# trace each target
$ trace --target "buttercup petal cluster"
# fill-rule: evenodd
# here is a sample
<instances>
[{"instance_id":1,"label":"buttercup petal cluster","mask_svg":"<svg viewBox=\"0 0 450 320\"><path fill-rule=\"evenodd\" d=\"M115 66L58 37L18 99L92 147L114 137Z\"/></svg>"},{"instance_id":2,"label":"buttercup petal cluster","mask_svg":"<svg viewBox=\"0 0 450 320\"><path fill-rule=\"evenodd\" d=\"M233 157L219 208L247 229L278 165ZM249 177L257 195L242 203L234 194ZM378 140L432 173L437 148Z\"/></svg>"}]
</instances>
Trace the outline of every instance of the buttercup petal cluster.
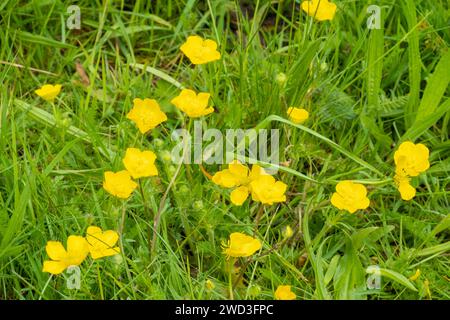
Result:
<instances>
[{"instance_id":1,"label":"buttercup petal cluster","mask_svg":"<svg viewBox=\"0 0 450 320\"><path fill-rule=\"evenodd\" d=\"M86 237L70 235L67 240L67 249L65 249L62 243L58 241L48 241L46 247L47 254L51 260L44 261L42 271L57 275L62 273L63 271L72 266L80 266L82 263L90 253L93 259L98 259L104 257L115 255L120 253L120 249L114 246L120 237L116 231L110 230L103 232L101 228L94 226L88 227Z\"/></svg>"}]
</instances>

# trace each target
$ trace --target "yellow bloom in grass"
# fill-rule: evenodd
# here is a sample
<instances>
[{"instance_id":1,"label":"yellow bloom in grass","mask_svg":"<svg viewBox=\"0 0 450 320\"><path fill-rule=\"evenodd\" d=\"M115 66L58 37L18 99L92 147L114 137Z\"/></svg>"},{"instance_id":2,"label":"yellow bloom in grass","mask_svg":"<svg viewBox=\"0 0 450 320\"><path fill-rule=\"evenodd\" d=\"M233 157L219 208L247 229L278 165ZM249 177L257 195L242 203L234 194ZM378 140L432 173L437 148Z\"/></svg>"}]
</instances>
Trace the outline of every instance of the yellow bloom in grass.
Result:
<instances>
[{"instance_id":1,"label":"yellow bloom in grass","mask_svg":"<svg viewBox=\"0 0 450 320\"><path fill-rule=\"evenodd\" d=\"M410 277L409 276L409 280L414 281L418 279L421 274L421 273L420 269L417 269L415 273L415 274Z\"/></svg>"},{"instance_id":2,"label":"yellow bloom in grass","mask_svg":"<svg viewBox=\"0 0 450 320\"><path fill-rule=\"evenodd\" d=\"M351 213L355 212L359 209L365 209L370 205L370 201L367 197L367 190L365 186L361 184L355 183L351 181L346 180L339 182L336 186L336 192L332 194L331 203L336 207L342 210L346 210Z\"/></svg>"},{"instance_id":3,"label":"yellow bloom in grass","mask_svg":"<svg viewBox=\"0 0 450 320\"><path fill-rule=\"evenodd\" d=\"M123 170L116 173L110 171L104 172L104 177L103 188L108 192L115 196L123 199L127 199L136 188L137 184L131 179L130 173L126 170Z\"/></svg>"},{"instance_id":4,"label":"yellow bloom in grass","mask_svg":"<svg viewBox=\"0 0 450 320\"><path fill-rule=\"evenodd\" d=\"M304 109L292 107L290 107L289 109L288 107L287 113L291 121L297 124L303 123L305 121L309 118L309 112Z\"/></svg>"},{"instance_id":5,"label":"yellow bloom in grass","mask_svg":"<svg viewBox=\"0 0 450 320\"><path fill-rule=\"evenodd\" d=\"M235 232L230 234L230 238L227 244L223 246L224 252L228 257L248 257L252 255L256 252L261 249L261 242L257 239L239 232Z\"/></svg>"},{"instance_id":6,"label":"yellow bloom in grass","mask_svg":"<svg viewBox=\"0 0 450 320\"><path fill-rule=\"evenodd\" d=\"M252 200L261 202L264 204L272 205L273 203L282 202L286 201L285 193L287 188L286 184L280 181L276 181L274 177L269 175L262 175L250 183L250 186L252 194Z\"/></svg>"},{"instance_id":7,"label":"yellow bloom in grass","mask_svg":"<svg viewBox=\"0 0 450 320\"><path fill-rule=\"evenodd\" d=\"M310 1L306 1L302 2L301 6L302 10L306 12L310 16L314 18L319 21L331 20L334 18L335 14L337 8L336 5L328 0L312 0Z\"/></svg>"},{"instance_id":8,"label":"yellow bloom in grass","mask_svg":"<svg viewBox=\"0 0 450 320\"><path fill-rule=\"evenodd\" d=\"M127 118L131 120L135 123L142 134L144 134L157 126L161 123L167 120L166 114L161 110L159 105L156 100L147 98L143 100L136 97L133 101L133 107L131 111L127 114Z\"/></svg>"},{"instance_id":9,"label":"yellow bloom in grass","mask_svg":"<svg viewBox=\"0 0 450 320\"><path fill-rule=\"evenodd\" d=\"M226 188L231 188L238 187L231 192L230 199L233 204L239 206L243 204L246 200L250 192L250 184L253 180L257 179L260 175L265 174L264 170L258 165L253 165L251 172L246 166L242 165L239 161L235 160L228 165L228 169L225 169L214 174L212 178L213 183Z\"/></svg>"},{"instance_id":10,"label":"yellow bloom in grass","mask_svg":"<svg viewBox=\"0 0 450 320\"><path fill-rule=\"evenodd\" d=\"M407 201L413 199L416 193L416 189L411 185L409 184L410 180L407 176L395 175L394 177L394 181L401 195L402 199Z\"/></svg>"},{"instance_id":11,"label":"yellow bloom in grass","mask_svg":"<svg viewBox=\"0 0 450 320\"><path fill-rule=\"evenodd\" d=\"M276 290L274 295L276 300L294 300L296 299L296 295L291 290L291 286L287 285L280 285Z\"/></svg>"},{"instance_id":12,"label":"yellow bloom in grass","mask_svg":"<svg viewBox=\"0 0 450 320\"><path fill-rule=\"evenodd\" d=\"M51 85L47 84L45 85L44 85L40 88L36 90L35 91L36 94L46 100L46 101L53 102L57 95L60 93L62 86L58 84L56 85Z\"/></svg>"},{"instance_id":13,"label":"yellow bloom in grass","mask_svg":"<svg viewBox=\"0 0 450 320\"><path fill-rule=\"evenodd\" d=\"M394 154L394 159L396 166L396 174L402 176L412 176L410 177L418 176L422 172L426 171L430 166L428 158L429 158L429 150L425 145L421 144L415 144L409 141L406 141L401 144L398 149Z\"/></svg>"},{"instance_id":14,"label":"yellow bloom in grass","mask_svg":"<svg viewBox=\"0 0 450 320\"><path fill-rule=\"evenodd\" d=\"M285 227L282 232L282 235L284 239L289 239L294 233L291 227L289 225Z\"/></svg>"},{"instance_id":15,"label":"yellow bloom in grass","mask_svg":"<svg viewBox=\"0 0 450 320\"><path fill-rule=\"evenodd\" d=\"M109 256L112 256L120 253L120 247L114 247L117 242L119 238L119 234L113 230L107 230L103 232L101 228L94 226L90 226L87 230L86 239L88 243L89 247L89 251L93 259L96 259Z\"/></svg>"},{"instance_id":16,"label":"yellow bloom in grass","mask_svg":"<svg viewBox=\"0 0 450 320\"><path fill-rule=\"evenodd\" d=\"M214 282L212 280L208 279L207 279L205 283L206 289L210 291L213 290L214 290L215 286Z\"/></svg>"},{"instance_id":17,"label":"yellow bloom in grass","mask_svg":"<svg viewBox=\"0 0 450 320\"><path fill-rule=\"evenodd\" d=\"M67 251L64 247L61 242L57 241L48 241L46 247L46 251L51 260L49 261L44 261L43 266L43 272L47 272L53 274L60 274L66 269L71 266L77 266L81 264L85 259L89 253L89 249L87 241L84 237L72 235L67 238Z\"/></svg>"},{"instance_id":18,"label":"yellow bloom in grass","mask_svg":"<svg viewBox=\"0 0 450 320\"><path fill-rule=\"evenodd\" d=\"M128 148L125 156L123 160L124 166L134 179L137 179L143 177L155 176L158 175L158 171L155 165L156 155L151 151L142 151L136 148Z\"/></svg>"},{"instance_id":19,"label":"yellow bloom in grass","mask_svg":"<svg viewBox=\"0 0 450 320\"><path fill-rule=\"evenodd\" d=\"M181 93L176 97L171 100L171 103L175 105L179 109L187 114L190 118L195 118L210 114L210 113L214 112L214 108L207 105L210 97L210 93L203 93L203 92L196 94L193 90L187 89L182 89Z\"/></svg>"},{"instance_id":20,"label":"yellow bloom in grass","mask_svg":"<svg viewBox=\"0 0 450 320\"><path fill-rule=\"evenodd\" d=\"M184 44L180 48L183 53L190 59L191 63L196 64L203 64L220 59L221 55L217 50L217 44L215 41L206 39L207 40L203 40L200 36L189 36Z\"/></svg>"}]
</instances>

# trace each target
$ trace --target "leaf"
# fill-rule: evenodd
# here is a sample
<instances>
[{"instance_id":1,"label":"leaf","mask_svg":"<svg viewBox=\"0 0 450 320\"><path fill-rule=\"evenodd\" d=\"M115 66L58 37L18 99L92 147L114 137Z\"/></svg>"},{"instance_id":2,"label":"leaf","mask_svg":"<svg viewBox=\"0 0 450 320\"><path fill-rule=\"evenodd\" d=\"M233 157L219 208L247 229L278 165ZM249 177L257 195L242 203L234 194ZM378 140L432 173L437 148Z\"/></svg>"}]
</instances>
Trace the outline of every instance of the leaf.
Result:
<instances>
[{"instance_id":1,"label":"leaf","mask_svg":"<svg viewBox=\"0 0 450 320\"><path fill-rule=\"evenodd\" d=\"M410 34L407 40L408 44L409 82L410 86L408 103L406 108L404 109L405 119L405 123L407 127L411 125L414 119L414 115L417 109L419 103L420 95L421 69L421 58L419 48L419 32L416 27L417 23L416 8L414 0L402 0L402 7L407 23L407 30L410 30Z\"/></svg>"},{"instance_id":2,"label":"leaf","mask_svg":"<svg viewBox=\"0 0 450 320\"><path fill-rule=\"evenodd\" d=\"M377 240L394 229L394 226L389 225L385 227L370 227L359 230L352 235L352 240L355 250L359 250L362 246L365 243L378 241Z\"/></svg>"},{"instance_id":3,"label":"leaf","mask_svg":"<svg viewBox=\"0 0 450 320\"><path fill-rule=\"evenodd\" d=\"M442 231L450 229L450 214L449 214L439 222L432 231L430 237L433 237Z\"/></svg>"},{"instance_id":4,"label":"leaf","mask_svg":"<svg viewBox=\"0 0 450 320\"><path fill-rule=\"evenodd\" d=\"M414 141L422 135L428 129L433 125L445 114L450 111L450 99L448 99L432 113L425 116L419 121L414 122L414 123L401 138L400 141L404 141L409 140Z\"/></svg>"},{"instance_id":5,"label":"leaf","mask_svg":"<svg viewBox=\"0 0 450 320\"><path fill-rule=\"evenodd\" d=\"M380 125L376 123L377 116L379 113L379 93L381 89L381 84L383 64L384 42L384 29L372 29L370 32L369 44L367 61L367 79L366 83L367 95L367 102L360 116L361 122L364 128L368 130L371 135L384 147L389 148L393 142L391 138L383 132L381 119L379 116ZM383 21L380 21L381 25L383 25Z\"/></svg>"},{"instance_id":6,"label":"leaf","mask_svg":"<svg viewBox=\"0 0 450 320\"><path fill-rule=\"evenodd\" d=\"M437 254L441 254L445 252L450 251L450 241L435 246L424 249L419 250L415 252L415 255L418 256L424 256Z\"/></svg>"},{"instance_id":7,"label":"leaf","mask_svg":"<svg viewBox=\"0 0 450 320\"><path fill-rule=\"evenodd\" d=\"M63 48L76 48L75 46L68 44L52 39L40 35L36 35L25 31L17 31L18 36L22 41L27 42L50 46L52 47Z\"/></svg>"},{"instance_id":8,"label":"leaf","mask_svg":"<svg viewBox=\"0 0 450 320\"><path fill-rule=\"evenodd\" d=\"M275 115L271 115L259 123L254 129L258 129L265 128L271 121L276 121L290 125L308 133L316 137L325 142L332 147L357 163L363 167L379 175L380 176L384 177L384 174L370 164L365 161L361 159L338 144L331 140L323 136L315 131L304 126L299 124L296 124L284 118Z\"/></svg>"},{"instance_id":9,"label":"leaf","mask_svg":"<svg viewBox=\"0 0 450 320\"><path fill-rule=\"evenodd\" d=\"M377 272L381 275L399 283L408 288L414 291L418 291L415 287L406 277L399 273L395 271L389 269L381 268L371 268L373 269L368 269L365 271L369 273L373 273Z\"/></svg>"},{"instance_id":10,"label":"leaf","mask_svg":"<svg viewBox=\"0 0 450 320\"><path fill-rule=\"evenodd\" d=\"M180 89L184 89L184 86L176 80L164 72L149 66L146 66L142 64L134 63L130 63L130 67L132 68L144 70L168 82L176 87Z\"/></svg>"},{"instance_id":11,"label":"leaf","mask_svg":"<svg viewBox=\"0 0 450 320\"><path fill-rule=\"evenodd\" d=\"M336 271L339 261L341 257L340 255L335 255L331 260L323 280L325 285L327 285L332 279Z\"/></svg>"},{"instance_id":12,"label":"leaf","mask_svg":"<svg viewBox=\"0 0 450 320\"><path fill-rule=\"evenodd\" d=\"M430 77L426 86L423 97L419 106L415 121L413 127L421 122L436 111L437 107L445 92L449 84L450 80L450 50L448 50L442 57L436 67L434 73Z\"/></svg>"}]
</instances>

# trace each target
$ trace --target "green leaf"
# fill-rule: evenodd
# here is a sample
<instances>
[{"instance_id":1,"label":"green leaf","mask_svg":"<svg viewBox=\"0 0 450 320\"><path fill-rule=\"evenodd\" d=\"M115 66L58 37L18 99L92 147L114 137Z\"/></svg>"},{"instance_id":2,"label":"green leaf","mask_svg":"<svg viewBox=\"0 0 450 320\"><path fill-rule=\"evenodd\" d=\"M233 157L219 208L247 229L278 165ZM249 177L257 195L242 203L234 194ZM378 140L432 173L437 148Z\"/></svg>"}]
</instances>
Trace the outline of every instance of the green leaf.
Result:
<instances>
[{"instance_id":1,"label":"green leaf","mask_svg":"<svg viewBox=\"0 0 450 320\"><path fill-rule=\"evenodd\" d=\"M419 106L415 121L413 126L417 125L425 119L436 111L437 107L443 96L449 84L450 80L450 50L448 50L442 57L436 67L434 73L430 77L426 86L423 97Z\"/></svg>"},{"instance_id":2,"label":"green leaf","mask_svg":"<svg viewBox=\"0 0 450 320\"><path fill-rule=\"evenodd\" d=\"M448 99L432 113L425 116L420 120L416 120L414 123L401 138L401 141L410 140L414 141L422 135L428 129L433 125L445 114L450 111L450 99Z\"/></svg>"},{"instance_id":3,"label":"green leaf","mask_svg":"<svg viewBox=\"0 0 450 320\"><path fill-rule=\"evenodd\" d=\"M419 32L416 27L417 23L416 8L414 0L402 0L402 7L407 23L407 30L410 30L410 34L407 39L408 43L409 81L410 86L408 103L406 108L404 109L405 119L405 123L407 127L411 125L414 119L414 115L417 109L419 103L420 97L421 67L421 58L419 48Z\"/></svg>"},{"instance_id":4,"label":"green leaf","mask_svg":"<svg viewBox=\"0 0 450 320\"><path fill-rule=\"evenodd\" d=\"M416 287L404 276L401 274L395 271L389 269L381 268L374 268L370 271L366 270L366 272L371 273L379 272L380 275L388 278L399 283L408 288L414 291L417 291Z\"/></svg>"}]
</instances>

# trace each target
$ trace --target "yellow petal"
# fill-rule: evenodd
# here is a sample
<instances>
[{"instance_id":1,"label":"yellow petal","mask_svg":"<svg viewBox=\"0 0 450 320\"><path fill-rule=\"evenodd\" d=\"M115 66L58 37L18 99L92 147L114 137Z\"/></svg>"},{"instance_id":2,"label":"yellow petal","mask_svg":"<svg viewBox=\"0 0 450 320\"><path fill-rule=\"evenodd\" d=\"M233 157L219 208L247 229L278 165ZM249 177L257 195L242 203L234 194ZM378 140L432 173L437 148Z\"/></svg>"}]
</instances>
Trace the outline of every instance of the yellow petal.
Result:
<instances>
[{"instance_id":1,"label":"yellow petal","mask_svg":"<svg viewBox=\"0 0 450 320\"><path fill-rule=\"evenodd\" d=\"M415 197L416 191L416 189L412 186L410 185L408 181L401 181L398 186L398 189L401 195L401 198L406 201L408 201Z\"/></svg>"},{"instance_id":2,"label":"yellow petal","mask_svg":"<svg viewBox=\"0 0 450 320\"><path fill-rule=\"evenodd\" d=\"M63 259L66 257L67 253L61 242L57 241L48 241L46 247L46 251L48 255L52 260L56 260L58 261Z\"/></svg>"},{"instance_id":3,"label":"yellow petal","mask_svg":"<svg viewBox=\"0 0 450 320\"><path fill-rule=\"evenodd\" d=\"M232 191L230 197L231 202L235 205L240 206L244 203L247 198L248 198L249 192L248 188L244 186L240 186Z\"/></svg>"},{"instance_id":4,"label":"yellow petal","mask_svg":"<svg viewBox=\"0 0 450 320\"><path fill-rule=\"evenodd\" d=\"M151 151L142 151L136 148L128 148L125 156L123 160L123 164L127 170L134 179L138 179L144 177L148 177L157 175L158 173L157 169L154 163L156 159L156 155Z\"/></svg>"},{"instance_id":5,"label":"yellow petal","mask_svg":"<svg viewBox=\"0 0 450 320\"><path fill-rule=\"evenodd\" d=\"M291 121L297 124L303 123L305 121L309 118L309 112L304 109L297 108L293 107L289 107L291 108L288 108L287 113Z\"/></svg>"},{"instance_id":6,"label":"yellow petal","mask_svg":"<svg viewBox=\"0 0 450 320\"><path fill-rule=\"evenodd\" d=\"M70 258L67 262L68 265L76 265L76 266L81 264L87 256L89 252L89 247L87 242L85 238L84 237L72 235L68 237L67 244L67 251L68 255Z\"/></svg>"},{"instance_id":7,"label":"yellow petal","mask_svg":"<svg viewBox=\"0 0 450 320\"><path fill-rule=\"evenodd\" d=\"M239 232L235 232L230 235L230 239L228 243L228 246L224 248L224 252L227 256L236 257L247 257L252 255L261 248L261 242L257 239Z\"/></svg>"},{"instance_id":8,"label":"yellow petal","mask_svg":"<svg viewBox=\"0 0 450 320\"><path fill-rule=\"evenodd\" d=\"M309 16L314 17L317 21L333 20L336 10L336 5L328 0L314 0L310 1L306 1L302 2L301 6L302 10L306 12Z\"/></svg>"},{"instance_id":9,"label":"yellow petal","mask_svg":"<svg viewBox=\"0 0 450 320\"><path fill-rule=\"evenodd\" d=\"M68 267L64 262L58 261L44 261L43 266L43 272L46 272L57 275L61 273Z\"/></svg>"},{"instance_id":10,"label":"yellow petal","mask_svg":"<svg viewBox=\"0 0 450 320\"><path fill-rule=\"evenodd\" d=\"M276 290L274 295L277 300L294 300L296 299L296 295L291 291L291 286L287 285L280 285L282 286L278 286L277 290Z\"/></svg>"}]
</instances>

